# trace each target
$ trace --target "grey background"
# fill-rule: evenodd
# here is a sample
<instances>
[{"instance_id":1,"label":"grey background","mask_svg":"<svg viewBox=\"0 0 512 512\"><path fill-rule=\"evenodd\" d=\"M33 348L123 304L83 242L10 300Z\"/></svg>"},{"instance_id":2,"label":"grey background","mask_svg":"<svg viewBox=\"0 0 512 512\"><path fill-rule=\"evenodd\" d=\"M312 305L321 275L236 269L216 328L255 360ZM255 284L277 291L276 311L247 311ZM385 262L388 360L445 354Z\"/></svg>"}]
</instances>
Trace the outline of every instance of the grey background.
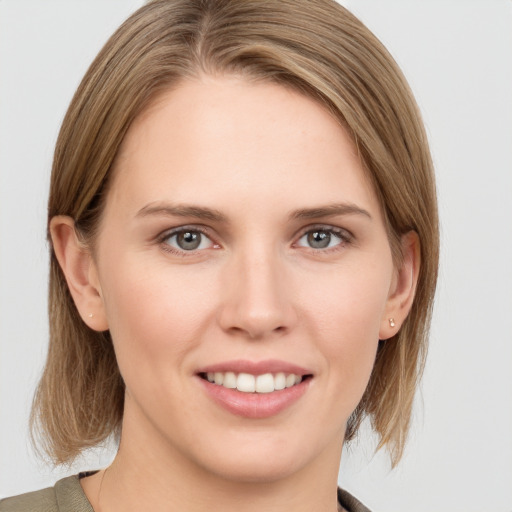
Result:
<instances>
[{"instance_id":1,"label":"grey background","mask_svg":"<svg viewBox=\"0 0 512 512\"><path fill-rule=\"evenodd\" d=\"M391 471L385 454L372 455L373 440L367 429L343 456L339 482L377 512L512 511L512 1L506 0L350 0L343 2L381 38L402 67L418 99L427 126L437 172L442 230L442 262L428 365L417 405L407 454L398 469ZM48 486L61 476L107 464L113 453L107 449L90 453L72 467L54 470L36 458L28 440L27 421L32 394L44 361L47 338L46 301L47 277L47 246L45 240L45 208L52 153L59 125L72 95L90 61L120 22L143 2L139 0L0 0L0 497Z\"/></svg>"}]
</instances>

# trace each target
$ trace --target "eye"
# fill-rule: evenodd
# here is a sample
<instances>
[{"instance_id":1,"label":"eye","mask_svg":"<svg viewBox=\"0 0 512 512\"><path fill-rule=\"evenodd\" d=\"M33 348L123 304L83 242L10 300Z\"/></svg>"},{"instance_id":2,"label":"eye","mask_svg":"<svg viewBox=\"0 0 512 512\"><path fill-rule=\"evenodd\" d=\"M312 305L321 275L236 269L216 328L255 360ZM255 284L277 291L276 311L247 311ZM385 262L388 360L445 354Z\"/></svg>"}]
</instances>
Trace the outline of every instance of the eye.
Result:
<instances>
[{"instance_id":1,"label":"eye","mask_svg":"<svg viewBox=\"0 0 512 512\"><path fill-rule=\"evenodd\" d=\"M318 250L333 248L349 242L350 238L348 234L344 230L340 230L332 228L317 228L310 230L303 234L298 241L297 246L306 247Z\"/></svg>"},{"instance_id":2,"label":"eye","mask_svg":"<svg viewBox=\"0 0 512 512\"><path fill-rule=\"evenodd\" d=\"M204 233L201 230L189 228L184 228L167 233L161 238L161 242L164 246L166 250L171 250L171 252L188 252L206 249L214 247L215 245L211 239Z\"/></svg>"}]
</instances>

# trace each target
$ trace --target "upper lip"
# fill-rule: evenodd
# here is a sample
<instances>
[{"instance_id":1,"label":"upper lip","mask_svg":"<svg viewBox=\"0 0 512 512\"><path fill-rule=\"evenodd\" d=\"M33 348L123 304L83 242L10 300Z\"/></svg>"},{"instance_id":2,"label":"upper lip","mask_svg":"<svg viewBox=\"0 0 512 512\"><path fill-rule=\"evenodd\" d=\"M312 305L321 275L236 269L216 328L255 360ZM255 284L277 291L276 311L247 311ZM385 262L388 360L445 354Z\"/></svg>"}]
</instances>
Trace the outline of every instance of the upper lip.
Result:
<instances>
[{"instance_id":1,"label":"upper lip","mask_svg":"<svg viewBox=\"0 0 512 512\"><path fill-rule=\"evenodd\" d=\"M292 363L280 360L272 359L257 361L253 361L240 359L217 363L200 368L197 373L221 372L222 373L228 372L239 373L246 373L254 375L262 375L268 373L279 373L294 374L302 376L313 374L310 370Z\"/></svg>"}]
</instances>

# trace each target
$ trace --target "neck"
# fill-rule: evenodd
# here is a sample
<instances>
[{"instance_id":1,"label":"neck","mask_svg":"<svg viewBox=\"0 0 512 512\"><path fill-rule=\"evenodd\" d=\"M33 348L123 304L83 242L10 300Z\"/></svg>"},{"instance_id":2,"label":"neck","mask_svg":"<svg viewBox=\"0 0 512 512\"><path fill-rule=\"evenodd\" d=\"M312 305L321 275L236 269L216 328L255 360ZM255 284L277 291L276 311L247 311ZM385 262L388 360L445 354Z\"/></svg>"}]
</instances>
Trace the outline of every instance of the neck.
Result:
<instances>
[{"instance_id":1,"label":"neck","mask_svg":"<svg viewBox=\"0 0 512 512\"><path fill-rule=\"evenodd\" d=\"M109 470L96 476L96 486L83 486L96 512L106 512L150 510L157 512L180 510L188 512L204 512L213 510L236 510L240 512L273 512L289 510L296 512L335 512L337 508L337 477L342 444L342 434L338 446L326 446L324 452L313 461L308 461L296 471L290 474L249 477L235 479L222 472L222 466L216 474L206 469L182 453L179 448L171 445L156 432L140 428L140 421L131 423L125 418L119 451Z\"/></svg>"}]
</instances>

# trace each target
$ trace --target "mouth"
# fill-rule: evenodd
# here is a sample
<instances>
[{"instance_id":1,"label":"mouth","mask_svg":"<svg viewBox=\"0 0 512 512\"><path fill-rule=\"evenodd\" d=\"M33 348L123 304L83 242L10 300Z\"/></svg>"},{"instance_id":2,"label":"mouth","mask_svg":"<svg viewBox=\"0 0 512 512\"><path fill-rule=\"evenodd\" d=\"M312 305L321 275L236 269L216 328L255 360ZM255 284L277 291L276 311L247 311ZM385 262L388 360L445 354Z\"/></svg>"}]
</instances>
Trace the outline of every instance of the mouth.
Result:
<instances>
[{"instance_id":1,"label":"mouth","mask_svg":"<svg viewBox=\"0 0 512 512\"><path fill-rule=\"evenodd\" d=\"M270 360L255 362L243 360L238 360L213 365L208 367L201 368L196 375L204 392L215 404L232 414L250 419L261 419L273 417L288 409L301 400L311 387L314 374L302 367L282 361Z\"/></svg>"},{"instance_id":2,"label":"mouth","mask_svg":"<svg viewBox=\"0 0 512 512\"><path fill-rule=\"evenodd\" d=\"M244 393L249 393L266 394L291 388L297 386L306 380L312 378L312 374L304 374L279 372L275 373L266 373L257 375L243 372L237 373L230 371L225 372L202 372L198 374L200 378L218 386L228 389L235 390Z\"/></svg>"}]
</instances>

